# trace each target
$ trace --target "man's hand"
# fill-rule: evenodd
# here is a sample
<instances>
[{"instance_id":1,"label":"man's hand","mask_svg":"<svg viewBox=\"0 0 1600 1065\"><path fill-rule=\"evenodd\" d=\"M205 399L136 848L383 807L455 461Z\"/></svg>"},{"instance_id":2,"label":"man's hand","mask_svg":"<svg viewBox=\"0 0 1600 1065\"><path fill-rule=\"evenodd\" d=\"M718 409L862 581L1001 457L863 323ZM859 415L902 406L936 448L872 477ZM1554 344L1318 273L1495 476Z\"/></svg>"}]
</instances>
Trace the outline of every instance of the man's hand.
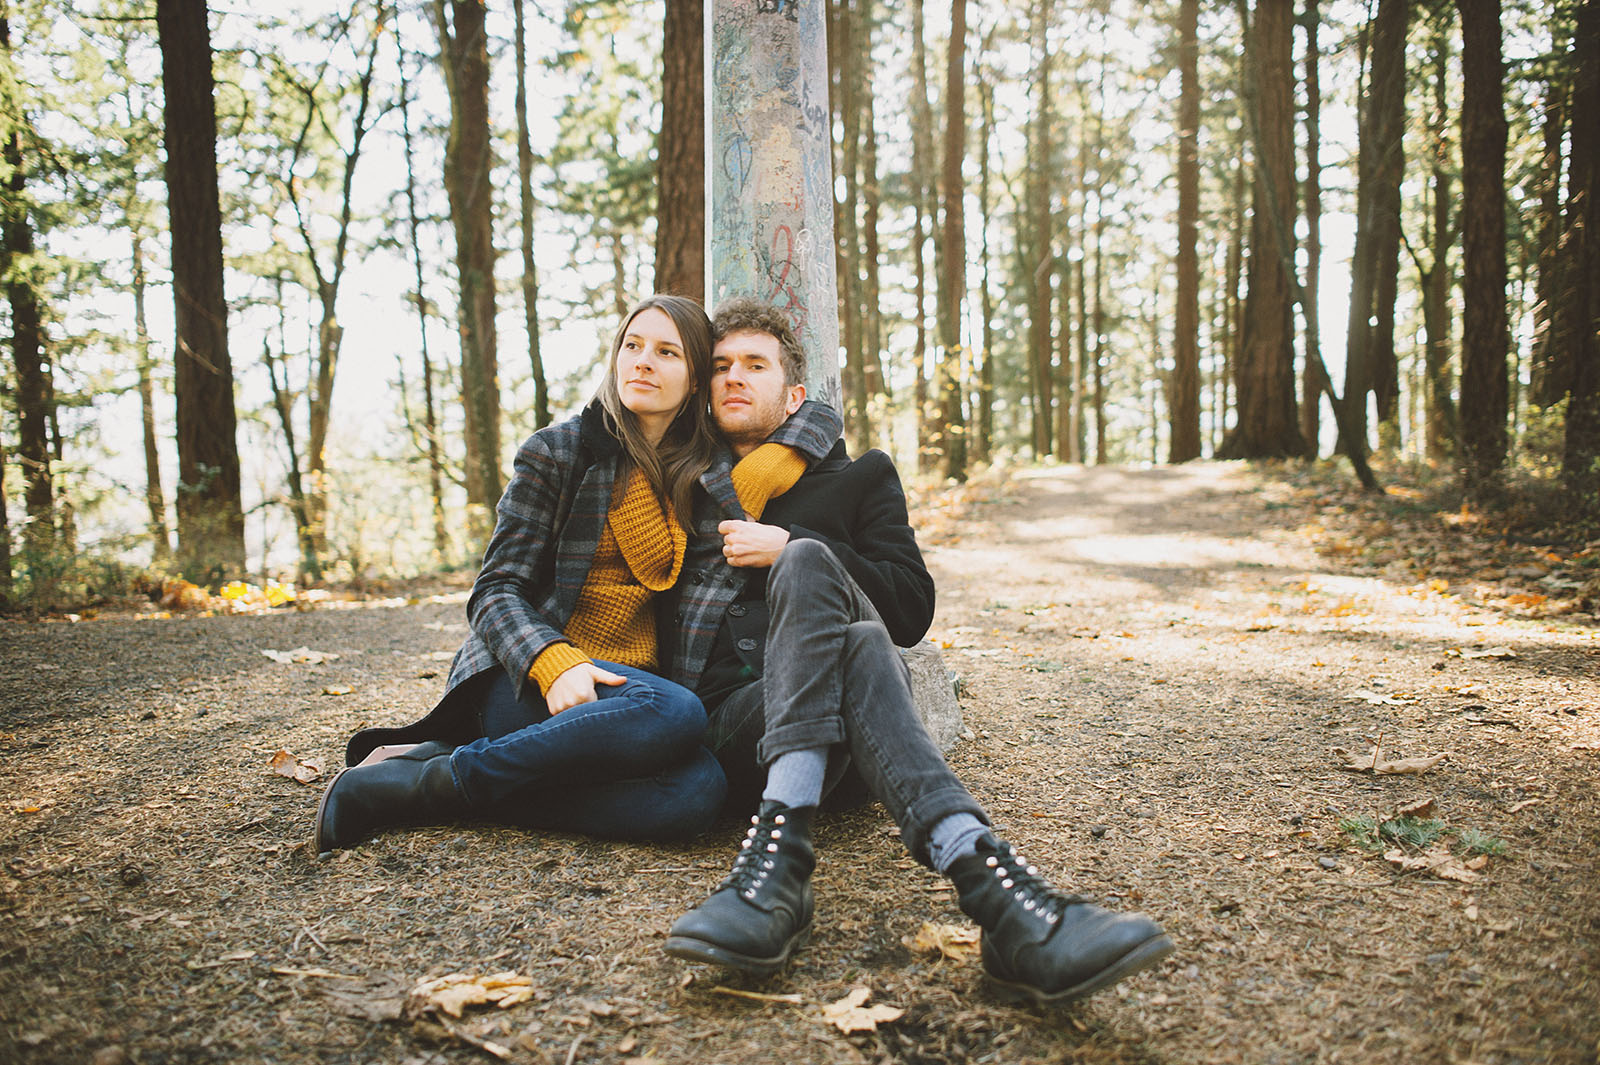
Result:
<instances>
[{"instance_id":1,"label":"man's hand","mask_svg":"<svg viewBox=\"0 0 1600 1065\"><path fill-rule=\"evenodd\" d=\"M602 669L591 662L584 662L569 668L557 676L545 696L549 714L554 715L579 704L597 700L595 684L618 685L626 683L626 678L615 673Z\"/></svg>"},{"instance_id":2,"label":"man's hand","mask_svg":"<svg viewBox=\"0 0 1600 1065\"><path fill-rule=\"evenodd\" d=\"M723 554L730 564L737 567L771 567L790 538L788 531L780 527L744 520L725 520L718 525L718 532L724 536Z\"/></svg>"}]
</instances>

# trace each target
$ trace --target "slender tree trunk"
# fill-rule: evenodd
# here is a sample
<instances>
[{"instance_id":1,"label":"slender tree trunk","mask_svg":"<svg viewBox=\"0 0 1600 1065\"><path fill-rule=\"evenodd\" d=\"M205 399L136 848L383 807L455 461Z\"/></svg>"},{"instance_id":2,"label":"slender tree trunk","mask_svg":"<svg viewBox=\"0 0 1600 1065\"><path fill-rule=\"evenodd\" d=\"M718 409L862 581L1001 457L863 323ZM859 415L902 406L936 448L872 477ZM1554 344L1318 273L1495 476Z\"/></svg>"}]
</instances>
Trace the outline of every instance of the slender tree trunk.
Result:
<instances>
[{"instance_id":1,"label":"slender tree trunk","mask_svg":"<svg viewBox=\"0 0 1600 1065\"><path fill-rule=\"evenodd\" d=\"M1309 458L1315 459L1319 451L1321 398L1326 385L1321 379L1321 362L1319 297L1321 246L1320 225L1322 213L1320 148L1320 13L1318 0L1306 0L1302 22L1306 34L1305 69L1307 163L1305 187L1306 243L1306 286L1309 296L1303 307L1307 356L1302 372L1300 427Z\"/></svg>"},{"instance_id":2,"label":"slender tree trunk","mask_svg":"<svg viewBox=\"0 0 1600 1065\"><path fill-rule=\"evenodd\" d=\"M1025 287L1029 300L1028 339L1033 400L1032 447L1036 458L1052 453L1053 444L1053 384L1051 374L1051 272L1054 261L1049 200L1052 151L1050 142L1052 117L1050 77L1052 60L1047 33L1052 17L1052 0L1036 0L1031 9L1029 34L1034 78L1033 96L1034 118L1028 142L1027 216L1028 230Z\"/></svg>"},{"instance_id":3,"label":"slender tree trunk","mask_svg":"<svg viewBox=\"0 0 1600 1065\"><path fill-rule=\"evenodd\" d=\"M1241 296L1249 228L1246 206L1247 190L1244 161L1241 156L1234 167L1230 235L1225 264L1225 340L1222 365L1219 377L1221 395L1218 404L1217 435L1213 444L1213 455L1219 454L1229 432L1228 415L1233 410L1236 419L1237 386L1236 378L1243 327L1244 302Z\"/></svg>"},{"instance_id":4,"label":"slender tree trunk","mask_svg":"<svg viewBox=\"0 0 1600 1065\"><path fill-rule=\"evenodd\" d=\"M840 172L843 178L842 199L835 203L836 254L841 342L845 357L843 386L846 428L854 452L858 454L870 447L870 428L867 407L867 378L863 354L863 305L860 274L860 236L859 231L861 114L859 92L860 57L857 42L857 15L848 0L831 0L836 33L829 39L837 58L838 81L837 104L841 119Z\"/></svg>"},{"instance_id":5,"label":"slender tree trunk","mask_svg":"<svg viewBox=\"0 0 1600 1065\"><path fill-rule=\"evenodd\" d=\"M951 35L948 43L945 106L946 119L942 178L944 235L940 276L939 309L941 353L939 375L945 477L963 482L967 477L966 427L963 403L962 347L960 337L961 313L965 290L966 251L964 208L965 189L962 169L965 153L965 68L966 0L951 0Z\"/></svg>"},{"instance_id":6,"label":"slender tree trunk","mask_svg":"<svg viewBox=\"0 0 1600 1065\"><path fill-rule=\"evenodd\" d=\"M1373 194L1375 275L1374 321L1371 339L1372 384L1381 449L1392 452L1400 447L1398 361L1395 344L1395 311L1398 298L1398 274L1401 233L1401 184L1404 174L1403 138L1405 123L1406 74L1405 54L1410 12L1409 0L1384 0L1380 3L1373 49L1373 105L1375 124L1374 190Z\"/></svg>"},{"instance_id":7,"label":"slender tree trunk","mask_svg":"<svg viewBox=\"0 0 1600 1065\"><path fill-rule=\"evenodd\" d=\"M0 611L10 607L13 591L13 576L9 520L6 502L7 496L5 488L5 467L7 458L3 440L0 440Z\"/></svg>"},{"instance_id":8,"label":"slender tree trunk","mask_svg":"<svg viewBox=\"0 0 1600 1065\"><path fill-rule=\"evenodd\" d=\"M410 252L414 270L415 290L413 294L417 310L424 402L424 427L429 476L434 561L436 565L446 563L451 553L443 502L443 465L433 386L434 377L428 342L428 302L425 292L424 264L420 244L420 224L417 205L413 139L409 119L409 85L403 41L397 33L400 97L406 178L406 196Z\"/></svg>"},{"instance_id":9,"label":"slender tree trunk","mask_svg":"<svg viewBox=\"0 0 1600 1065\"><path fill-rule=\"evenodd\" d=\"M448 0L434 0L433 9L451 103L451 120L444 174L455 234L459 297L459 327L462 344L461 379L466 449L466 483L469 508L469 534L475 543L488 538L493 506L500 493L499 436L500 403L498 391L493 229L492 172L493 164L488 109L489 69L484 0Z\"/></svg>"},{"instance_id":10,"label":"slender tree trunk","mask_svg":"<svg viewBox=\"0 0 1600 1065\"><path fill-rule=\"evenodd\" d=\"M312 516L302 473L301 459L297 446L287 368L281 355L274 352L268 339L263 336L263 361L268 371L270 387L288 455L287 476L290 494L290 508L294 521L301 557L298 580L321 581L320 556L316 533L316 523ZM278 285L279 339L281 352L285 336L286 314L282 294L281 278ZM283 379L278 378L280 365L283 370Z\"/></svg>"},{"instance_id":11,"label":"slender tree trunk","mask_svg":"<svg viewBox=\"0 0 1600 1065\"><path fill-rule=\"evenodd\" d=\"M911 102L912 146L912 193L915 203L915 223L913 231L915 363L916 376L914 393L918 446L918 469L929 469L933 459L926 449L931 410L929 398L928 347L926 306L927 286L926 241L937 222L929 176L934 165L931 106L928 88L923 0L911 0L912 64L913 89Z\"/></svg>"},{"instance_id":12,"label":"slender tree trunk","mask_svg":"<svg viewBox=\"0 0 1600 1065\"><path fill-rule=\"evenodd\" d=\"M662 121L657 144L658 199L656 241L656 291L705 299L705 271L704 68L704 21L702 0L673 0L665 5L663 44Z\"/></svg>"},{"instance_id":13,"label":"slender tree trunk","mask_svg":"<svg viewBox=\"0 0 1600 1065\"><path fill-rule=\"evenodd\" d=\"M1199 188L1198 140L1200 116L1200 89L1198 79L1198 30L1199 0L1181 0L1178 16L1180 91L1178 118L1178 240L1176 258L1177 286L1173 343L1174 366L1170 399L1171 430L1169 462L1179 463L1200 457L1199 374L1199 275L1198 252Z\"/></svg>"},{"instance_id":14,"label":"slender tree trunk","mask_svg":"<svg viewBox=\"0 0 1600 1065\"><path fill-rule=\"evenodd\" d=\"M1256 134L1256 174L1254 183L1245 305L1235 375L1238 400L1238 421L1219 454L1226 458L1296 457L1306 452L1299 429L1295 390L1291 288L1288 267L1294 216L1294 175L1290 6L1288 0L1258 0L1247 46L1253 91L1247 93Z\"/></svg>"},{"instance_id":15,"label":"slender tree trunk","mask_svg":"<svg viewBox=\"0 0 1600 1065\"><path fill-rule=\"evenodd\" d=\"M989 235L992 209L990 148L994 111L994 92L991 78L979 75L978 82L981 113L979 139L979 185L981 293L981 313L982 359L979 370L974 419L976 431L973 435L972 458L979 462L988 462L992 454L994 421L994 312L990 282L991 253ZM987 55L989 50L987 40L982 54Z\"/></svg>"},{"instance_id":16,"label":"slender tree trunk","mask_svg":"<svg viewBox=\"0 0 1600 1065\"><path fill-rule=\"evenodd\" d=\"M534 237L533 160L527 110L524 0L514 0L515 46L517 143L522 264L522 294L534 395L535 426L540 429L550 423L548 388L542 359ZM680 110L698 108L691 132L696 149L703 141L703 88L700 82L703 28L698 25L702 10L700 0L688 0L668 6L664 54L663 127L679 134ZM702 233L676 233L664 250L661 225L658 221L657 291L681 292L703 300L703 191L693 209ZM664 163L659 183L663 203L667 202L669 184L675 197L685 169L694 168L703 183L703 159L700 150L691 151L696 161L675 160L669 172ZM674 34L683 32L678 22L680 8L692 11L696 22L693 42L676 42L691 49L693 58L677 56L674 51ZM693 239L696 261L682 265L674 255L670 265L674 278L669 283L663 276L664 264L685 239ZM693 269L699 286L689 290L666 285L682 286L682 270ZM680 83L685 65L696 79L691 87ZM693 96L693 106L675 99L675 95ZM686 210L685 205L674 204L674 211Z\"/></svg>"},{"instance_id":17,"label":"slender tree trunk","mask_svg":"<svg viewBox=\"0 0 1600 1065\"><path fill-rule=\"evenodd\" d=\"M1537 263L1534 308L1534 339L1531 353L1529 403L1545 409L1560 401L1571 388L1570 338L1556 336L1555 324L1560 317L1555 308L1562 296L1560 240L1563 228L1562 178L1563 174L1563 145L1568 123L1569 71L1557 63L1546 79L1542 115L1542 149L1537 186L1539 193ZM1568 52L1563 19L1552 18L1552 58Z\"/></svg>"},{"instance_id":18,"label":"slender tree trunk","mask_svg":"<svg viewBox=\"0 0 1600 1065\"><path fill-rule=\"evenodd\" d=\"M862 340L869 419L887 411L886 402L891 394L882 359L883 329L880 305L881 289L881 241L880 236L881 190L879 182L872 40L877 23L872 0L863 0L861 64L862 79L861 88L863 119L860 187L863 205L862 231L864 267L863 311L865 319Z\"/></svg>"},{"instance_id":19,"label":"slender tree trunk","mask_svg":"<svg viewBox=\"0 0 1600 1065\"><path fill-rule=\"evenodd\" d=\"M1497 485L1508 447L1508 401L1507 356L1509 337L1506 305L1505 210L1504 175L1507 129L1503 107L1500 0L1458 0L1462 31L1463 102L1461 112L1462 142L1463 293L1464 309L1461 384L1462 443L1466 489L1472 498L1484 499Z\"/></svg>"},{"instance_id":20,"label":"slender tree trunk","mask_svg":"<svg viewBox=\"0 0 1600 1065\"><path fill-rule=\"evenodd\" d=\"M176 332L175 372L176 428L179 462L177 493L178 552L182 571L198 582L209 582L245 572L245 549L231 359L228 350L219 199L215 148L216 134L209 30L204 3L157 0L157 20L163 64L166 165Z\"/></svg>"},{"instance_id":21,"label":"slender tree trunk","mask_svg":"<svg viewBox=\"0 0 1600 1065\"><path fill-rule=\"evenodd\" d=\"M170 535L166 519L165 501L160 470L154 404L153 369L145 305L147 283L144 260L142 235L130 212L128 218L130 230L134 317L146 487L145 496L149 519L147 529L152 542L154 563L159 566L171 559Z\"/></svg>"},{"instance_id":22,"label":"slender tree trunk","mask_svg":"<svg viewBox=\"0 0 1600 1065\"><path fill-rule=\"evenodd\" d=\"M1433 66L1433 101L1429 119L1432 152L1430 244L1432 261L1422 277L1424 327L1428 338L1424 356L1427 399L1425 418L1425 452L1430 461L1445 462L1454 454L1459 427L1453 395L1452 358L1453 354L1452 315L1450 306L1453 272L1450 256L1456 233L1451 216L1453 174L1455 170L1448 139L1450 122L1447 97L1450 50L1447 8L1436 13L1431 47Z\"/></svg>"},{"instance_id":23,"label":"slender tree trunk","mask_svg":"<svg viewBox=\"0 0 1600 1065\"><path fill-rule=\"evenodd\" d=\"M1078 243L1080 253L1075 270L1069 264L1076 290L1077 330L1078 345L1069 415L1073 424L1074 449L1069 457L1087 465L1087 421L1085 415L1091 359L1088 287L1088 244L1090 239L1088 174L1090 167L1091 142L1088 121L1080 123L1078 162L1076 181L1079 198L1080 225ZM1087 115L1089 108L1085 93L1079 113Z\"/></svg>"},{"instance_id":24,"label":"slender tree trunk","mask_svg":"<svg viewBox=\"0 0 1600 1065\"><path fill-rule=\"evenodd\" d=\"M1600 141L1592 122L1573 122L1571 138L1571 175L1567 214L1568 265L1564 271L1568 280L1561 312L1564 319L1561 335L1571 338L1573 368L1565 435L1562 480L1574 499L1586 504L1590 516L1600 511L1600 230ZM1573 115L1600 115L1600 2L1583 0L1577 11L1574 55Z\"/></svg>"}]
</instances>

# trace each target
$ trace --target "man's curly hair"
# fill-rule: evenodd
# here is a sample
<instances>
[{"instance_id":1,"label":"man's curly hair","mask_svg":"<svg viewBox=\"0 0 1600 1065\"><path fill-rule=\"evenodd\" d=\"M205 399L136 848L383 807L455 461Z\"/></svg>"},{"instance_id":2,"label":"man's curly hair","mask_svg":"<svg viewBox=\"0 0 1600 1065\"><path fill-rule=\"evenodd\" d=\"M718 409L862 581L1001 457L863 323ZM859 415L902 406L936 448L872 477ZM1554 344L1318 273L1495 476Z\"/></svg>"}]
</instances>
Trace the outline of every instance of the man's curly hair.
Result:
<instances>
[{"instance_id":1,"label":"man's curly hair","mask_svg":"<svg viewBox=\"0 0 1600 1065\"><path fill-rule=\"evenodd\" d=\"M779 342L780 362L784 372L786 386L805 384L806 374L806 357L787 316L782 310L766 302L750 297L738 297L725 302L718 307L713 318L712 328L714 345L728 336L743 333L768 334Z\"/></svg>"}]
</instances>

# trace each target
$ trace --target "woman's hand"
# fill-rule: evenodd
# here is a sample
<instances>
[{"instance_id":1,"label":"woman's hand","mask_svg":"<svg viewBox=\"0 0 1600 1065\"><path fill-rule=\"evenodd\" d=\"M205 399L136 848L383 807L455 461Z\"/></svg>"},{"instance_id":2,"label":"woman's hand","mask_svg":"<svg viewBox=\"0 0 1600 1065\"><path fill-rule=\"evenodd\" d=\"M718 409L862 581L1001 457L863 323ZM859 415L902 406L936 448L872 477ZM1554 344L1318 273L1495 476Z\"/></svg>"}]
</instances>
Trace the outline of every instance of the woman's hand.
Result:
<instances>
[{"instance_id":1,"label":"woman's hand","mask_svg":"<svg viewBox=\"0 0 1600 1065\"><path fill-rule=\"evenodd\" d=\"M626 682L625 677L601 668L590 662L584 662L569 668L558 675L545 695L548 711L552 716L581 703L597 701L596 684L620 685Z\"/></svg>"}]
</instances>

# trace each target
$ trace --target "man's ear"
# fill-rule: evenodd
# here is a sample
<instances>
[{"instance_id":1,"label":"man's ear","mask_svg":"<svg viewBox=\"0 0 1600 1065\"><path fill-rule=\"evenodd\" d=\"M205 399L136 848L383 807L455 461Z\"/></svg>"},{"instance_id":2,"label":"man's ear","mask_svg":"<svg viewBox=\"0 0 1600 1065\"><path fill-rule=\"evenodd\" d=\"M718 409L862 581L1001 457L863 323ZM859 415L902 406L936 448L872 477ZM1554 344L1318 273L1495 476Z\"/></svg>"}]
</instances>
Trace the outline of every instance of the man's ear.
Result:
<instances>
[{"instance_id":1,"label":"man's ear","mask_svg":"<svg viewBox=\"0 0 1600 1065\"><path fill-rule=\"evenodd\" d=\"M802 384L789 386L787 399L785 405L785 415L791 415L797 411L806 398L806 387Z\"/></svg>"}]
</instances>

